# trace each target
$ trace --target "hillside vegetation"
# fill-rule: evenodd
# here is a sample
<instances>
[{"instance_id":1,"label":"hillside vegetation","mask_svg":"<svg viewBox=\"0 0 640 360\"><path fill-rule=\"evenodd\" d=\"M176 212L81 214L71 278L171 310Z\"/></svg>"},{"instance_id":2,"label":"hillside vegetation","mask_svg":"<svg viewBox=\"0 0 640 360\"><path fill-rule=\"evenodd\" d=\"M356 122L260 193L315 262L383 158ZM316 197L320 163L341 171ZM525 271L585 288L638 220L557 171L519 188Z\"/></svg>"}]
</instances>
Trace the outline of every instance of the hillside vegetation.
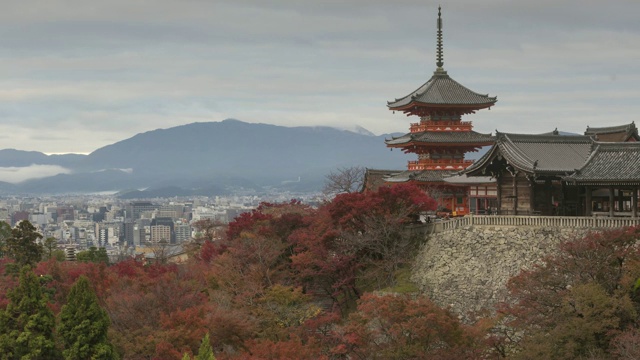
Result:
<instances>
[{"instance_id":1,"label":"hillside vegetation","mask_svg":"<svg viewBox=\"0 0 640 360\"><path fill-rule=\"evenodd\" d=\"M217 359L639 359L640 251L636 245L640 229L632 228L599 234L567 242L538 266L513 278L509 284L511 302L499 306L496 317L477 314L475 324L460 323L457 315L438 306L406 284L407 273L422 237L409 230L418 213L435 208L435 201L408 184L368 193L345 193L315 209L299 203L264 204L252 212L241 215L220 235L220 225L207 222L199 222L200 235L190 250L191 258L181 265L161 261L151 264L134 258L108 266L100 257L84 257L87 261L61 261L34 246L35 236L27 225L1 234L3 257L0 261L0 348L21 350L5 358L29 355L30 348L55 353L71 360L75 354L94 354L101 359L183 359L213 353ZM91 309L94 337L80 338L73 324L83 324L77 308ZM15 340L34 338L43 346L17 347ZM37 331L20 314L28 313L39 319Z\"/></svg>"}]
</instances>

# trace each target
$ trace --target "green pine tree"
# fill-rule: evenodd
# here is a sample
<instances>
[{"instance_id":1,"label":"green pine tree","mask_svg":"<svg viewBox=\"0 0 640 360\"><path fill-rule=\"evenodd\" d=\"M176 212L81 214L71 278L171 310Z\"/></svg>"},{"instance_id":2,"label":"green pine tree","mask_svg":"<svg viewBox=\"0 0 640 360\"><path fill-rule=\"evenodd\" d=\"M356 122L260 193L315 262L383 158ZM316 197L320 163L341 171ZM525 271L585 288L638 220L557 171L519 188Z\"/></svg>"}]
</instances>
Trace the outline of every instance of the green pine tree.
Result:
<instances>
[{"instance_id":1,"label":"green pine tree","mask_svg":"<svg viewBox=\"0 0 640 360\"><path fill-rule=\"evenodd\" d=\"M20 266L28 265L33 266L41 260L43 253L43 246L37 242L37 241L43 237L29 221L24 220L11 230L11 236L5 240L5 246L8 257L14 259L17 265Z\"/></svg>"},{"instance_id":2,"label":"green pine tree","mask_svg":"<svg viewBox=\"0 0 640 360\"><path fill-rule=\"evenodd\" d=\"M93 262L98 263L102 262L108 265L109 261L108 255L105 248L91 247L87 250L76 253L76 259L81 262Z\"/></svg>"},{"instance_id":3,"label":"green pine tree","mask_svg":"<svg viewBox=\"0 0 640 360\"><path fill-rule=\"evenodd\" d=\"M195 360L216 360L215 356L214 356L210 341L209 334L207 333L203 339L200 347L198 351L198 355L195 358Z\"/></svg>"},{"instance_id":4,"label":"green pine tree","mask_svg":"<svg viewBox=\"0 0 640 360\"><path fill-rule=\"evenodd\" d=\"M9 224L3 221L0 221L0 257L4 257L6 250L6 241L10 236L11 238L11 228Z\"/></svg>"},{"instance_id":5,"label":"green pine tree","mask_svg":"<svg viewBox=\"0 0 640 360\"><path fill-rule=\"evenodd\" d=\"M97 360L117 359L118 357L113 346L107 339L107 332L110 324L110 320L105 310L99 305L97 296L90 286L89 279L82 275L72 287L67 300L67 304L63 306L59 315L59 322L58 333L64 348L63 353L64 359L73 360L83 360L88 359Z\"/></svg>"},{"instance_id":6,"label":"green pine tree","mask_svg":"<svg viewBox=\"0 0 640 360\"><path fill-rule=\"evenodd\" d=\"M19 281L19 285L8 294L10 301L5 310L0 312L0 359L4 360L15 359L27 360L44 359L58 359L60 355L56 347L54 337L55 316L47 305L47 299L43 292L38 278L29 267L25 266L21 269Z\"/></svg>"}]
</instances>

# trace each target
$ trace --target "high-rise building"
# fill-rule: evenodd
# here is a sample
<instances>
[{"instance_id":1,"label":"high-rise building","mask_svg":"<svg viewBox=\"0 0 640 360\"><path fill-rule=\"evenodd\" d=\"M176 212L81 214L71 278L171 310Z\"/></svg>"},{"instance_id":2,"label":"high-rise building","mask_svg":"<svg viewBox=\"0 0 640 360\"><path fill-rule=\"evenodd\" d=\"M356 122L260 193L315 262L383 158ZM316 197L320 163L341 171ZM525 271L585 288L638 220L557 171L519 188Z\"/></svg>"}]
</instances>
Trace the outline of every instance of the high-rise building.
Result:
<instances>
[{"instance_id":1,"label":"high-rise building","mask_svg":"<svg viewBox=\"0 0 640 360\"><path fill-rule=\"evenodd\" d=\"M175 225L175 235L176 243L179 244L183 242L188 241L191 237L191 226L188 224L179 224Z\"/></svg>"},{"instance_id":2,"label":"high-rise building","mask_svg":"<svg viewBox=\"0 0 640 360\"><path fill-rule=\"evenodd\" d=\"M61 222L67 220L74 220L75 218L74 214L75 214L74 208L70 206L58 206L56 210L57 216L57 222Z\"/></svg>"},{"instance_id":3,"label":"high-rise building","mask_svg":"<svg viewBox=\"0 0 640 360\"><path fill-rule=\"evenodd\" d=\"M13 213L11 217L11 225L14 226L20 222L21 221L30 219L29 218L29 212L25 211L17 211Z\"/></svg>"},{"instance_id":4,"label":"high-rise building","mask_svg":"<svg viewBox=\"0 0 640 360\"><path fill-rule=\"evenodd\" d=\"M156 210L159 206L147 201L140 201L134 202L126 206L126 218L134 220L140 219L141 215L145 212L150 212Z\"/></svg>"},{"instance_id":5,"label":"high-rise building","mask_svg":"<svg viewBox=\"0 0 640 360\"><path fill-rule=\"evenodd\" d=\"M150 240L153 244L163 240L171 244L175 244L176 240L174 228L174 223L173 219L169 218L155 218L151 220L150 230L151 236Z\"/></svg>"},{"instance_id":6,"label":"high-rise building","mask_svg":"<svg viewBox=\"0 0 640 360\"><path fill-rule=\"evenodd\" d=\"M127 220L124 224L124 233L125 245L130 246L134 246L135 244L135 232L136 232L138 228L136 223L130 220ZM139 241L139 236L138 238L138 243Z\"/></svg>"}]
</instances>

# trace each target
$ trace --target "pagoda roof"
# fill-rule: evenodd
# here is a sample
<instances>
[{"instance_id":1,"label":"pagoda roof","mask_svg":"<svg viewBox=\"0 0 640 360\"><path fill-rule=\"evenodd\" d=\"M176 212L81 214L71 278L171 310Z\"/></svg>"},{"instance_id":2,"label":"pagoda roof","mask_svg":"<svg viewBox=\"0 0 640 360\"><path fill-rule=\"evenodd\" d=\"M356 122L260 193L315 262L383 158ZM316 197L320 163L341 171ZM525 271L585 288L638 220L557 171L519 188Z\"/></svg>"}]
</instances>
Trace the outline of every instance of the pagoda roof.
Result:
<instances>
[{"instance_id":1,"label":"pagoda roof","mask_svg":"<svg viewBox=\"0 0 640 360\"><path fill-rule=\"evenodd\" d=\"M439 170L433 170L411 171L407 170L389 176L384 179L385 182L394 183L399 183L411 181L426 182L444 182L444 178L457 174L457 171Z\"/></svg>"},{"instance_id":2,"label":"pagoda roof","mask_svg":"<svg viewBox=\"0 0 640 360\"><path fill-rule=\"evenodd\" d=\"M638 130L636 127L634 122L628 124L605 127L587 127L587 128L584 134L594 136L597 141L608 142L623 142L631 140L634 141L639 141L640 137L638 134Z\"/></svg>"},{"instance_id":3,"label":"pagoda roof","mask_svg":"<svg viewBox=\"0 0 640 360\"><path fill-rule=\"evenodd\" d=\"M399 137L394 137L389 140L385 140L386 146L392 146L403 145L413 143L427 143L442 144L449 143L472 144L488 145L493 143L495 139L491 134L483 134L473 131L423 131L425 132L409 133Z\"/></svg>"},{"instance_id":4,"label":"pagoda roof","mask_svg":"<svg viewBox=\"0 0 640 360\"><path fill-rule=\"evenodd\" d=\"M387 106L392 110L402 110L409 109L413 107L431 107L435 108L458 107L473 109L480 109L492 106L497 101L497 97L490 97L486 94L479 94L465 87L450 77L447 72L439 68L430 79L416 90L401 98L388 102Z\"/></svg>"},{"instance_id":5,"label":"pagoda roof","mask_svg":"<svg viewBox=\"0 0 640 360\"><path fill-rule=\"evenodd\" d=\"M508 164L515 169L534 174L569 174L582 166L591 153L594 141L590 136L572 135L562 135L544 134L538 135L501 133L497 132L495 143L489 151L466 169L463 172L470 175L484 175L482 170L492 163L495 158L504 158Z\"/></svg>"},{"instance_id":6,"label":"pagoda roof","mask_svg":"<svg viewBox=\"0 0 640 360\"><path fill-rule=\"evenodd\" d=\"M432 77L425 83L416 90L405 96L388 102L387 105L390 110L398 110L410 114L425 115L430 112L445 109L456 109L460 112L465 113L470 113L474 111L492 106L497 101L497 97L490 97L486 94L477 93L467 88L451 78L444 69L441 8L438 8L437 31L437 46L436 69Z\"/></svg>"},{"instance_id":7,"label":"pagoda roof","mask_svg":"<svg viewBox=\"0 0 640 360\"><path fill-rule=\"evenodd\" d=\"M364 177L363 186L363 191L370 190L374 191L376 190L385 183L385 178L398 173L402 172L404 170L394 170L374 169L366 168Z\"/></svg>"},{"instance_id":8,"label":"pagoda roof","mask_svg":"<svg viewBox=\"0 0 640 360\"><path fill-rule=\"evenodd\" d=\"M574 183L584 185L619 185L632 184L636 185L640 184L640 143L636 142L617 143L605 142L598 142L590 156L582 166L572 174L563 178L563 180Z\"/></svg>"}]
</instances>

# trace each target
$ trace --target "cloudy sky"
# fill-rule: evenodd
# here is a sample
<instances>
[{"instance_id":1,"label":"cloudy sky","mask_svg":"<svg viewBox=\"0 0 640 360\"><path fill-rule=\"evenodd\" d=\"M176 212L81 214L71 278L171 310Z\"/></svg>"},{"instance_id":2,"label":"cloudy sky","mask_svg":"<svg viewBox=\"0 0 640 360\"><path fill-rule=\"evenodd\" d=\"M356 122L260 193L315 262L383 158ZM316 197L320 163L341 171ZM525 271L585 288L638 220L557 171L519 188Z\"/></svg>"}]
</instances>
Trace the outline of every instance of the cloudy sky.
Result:
<instances>
[{"instance_id":1,"label":"cloudy sky","mask_svg":"<svg viewBox=\"0 0 640 360\"><path fill-rule=\"evenodd\" d=\"M437 1L423 0L322 0L228 0L0 0L0 147L42 151L46 153L88 152L141 132L195 122L220 121L227 118L289 126L324 125L347 128L359 125L377 134L406 131L412 119L387 110L385 101L408 94L427 80L435 69ZM479 132L547 132L557 127L563 131L583 132L585 127L623 124L640 119L640 0L596 0L460 0L443 2L445 68L453 78L474 91L499 97L496 107L467 117Z\"/></svg>"}]
</instances>

